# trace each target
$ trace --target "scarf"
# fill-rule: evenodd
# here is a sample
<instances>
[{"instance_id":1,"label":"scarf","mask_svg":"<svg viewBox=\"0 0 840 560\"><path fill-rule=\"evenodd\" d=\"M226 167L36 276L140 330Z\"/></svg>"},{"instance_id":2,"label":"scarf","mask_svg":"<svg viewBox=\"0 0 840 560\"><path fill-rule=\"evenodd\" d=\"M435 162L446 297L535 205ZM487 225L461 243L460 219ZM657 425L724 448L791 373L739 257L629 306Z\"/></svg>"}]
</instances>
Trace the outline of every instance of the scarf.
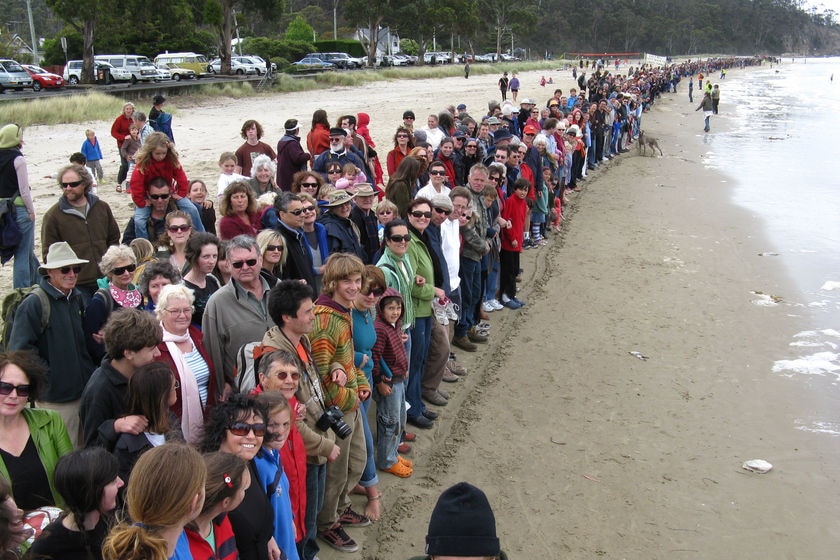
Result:
<instances>
[{"instance_id":1,"label":"scarf","mask_svg":"<svg viewBox=\"0 0 840 560\"><path fill-rule=\"evenodd\" d=\"M114 301L122 307L125 308L138 308L142 303L142 295L137 288L130 284L129 286L129 290L123 290L110 283L109 284L109 292Z\"/></svg>"},{"instance_id":2,"label":"scarf","mask_svg":"<svg viewBox=\"0 0 840 560\"><path fill-rule=\"evenodd\" d=\"M185 440L190 444L197 444L202 436L203 416L198 386L195 377L177 344L184 342L190 342L196 350L188 331L182 335L176 335L168 332L161 322L161 327L163 331L163 340L166 344L177 370L180 382L182 414L181 419L181 427Z\"/></svg>"}]
</instances>

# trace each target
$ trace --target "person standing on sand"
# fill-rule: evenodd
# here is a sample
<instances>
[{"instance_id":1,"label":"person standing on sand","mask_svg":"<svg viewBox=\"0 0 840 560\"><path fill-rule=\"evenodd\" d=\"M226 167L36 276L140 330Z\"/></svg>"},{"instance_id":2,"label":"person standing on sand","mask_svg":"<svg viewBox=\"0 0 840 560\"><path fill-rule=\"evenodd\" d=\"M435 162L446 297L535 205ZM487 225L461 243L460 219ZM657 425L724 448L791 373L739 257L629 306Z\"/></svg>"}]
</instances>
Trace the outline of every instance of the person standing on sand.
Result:
<instances>
[{"instance_id":1,"label":"person standing on sand","mask_svg":"<svg viewBox=\"0 0 840 560\"><path fill-rule=\"evenodd\" d=\"M689 100L690 103L693 103L693 88L694 88L693 84L693 80L689 80L689 86L688 90Z\"/></svg>"},{"instance_id":2,"label":"person standing on sand","mask_svg":"<svg viewBox=\"0 0 840 560\"><path fill-rule=\"evenodd\" d=\"M511 78L509 82L509 88L512 95L512 99L515 105L516 101L517 103L517 98L520 87L520 82L517 76L516 72L513 72ZM504 95L503 98L504 101Z\"/></svg>"},{"instance_id":3,"label":"person standing on sand","mask_svg":"<svg viewBox=\"0 0 840 560\"><path fill-rule=\"evenodd\" d=\"M696 111L703 109L705 120L704 132L710 132L710 117L714 114L713 107L713 103L710 92L706 92L700 104L696 109Z\"/></svg>"},{"instance_id":4,"label":"person standing on sand","mask_svg":"<svg viewBox=\"0 0 840 560\"><path fill-rule=\"evenodd\" d=\"M505 101L509 85L508 73L504 72L502 77L499 79L498 84L501 93L502 101Z\"/></svg>"},{"instance_id":5,"label":"person standing on sand","mask_svg":"<svg viewBox=\"0 0 840 560\"><path fill-rule=\"evenodd\" d=\"M718 84L715 84L712 90L711 95L713 110L713 112L716 116L719 112L720 94L720 89Z\"/></svg>"}]
</instances>

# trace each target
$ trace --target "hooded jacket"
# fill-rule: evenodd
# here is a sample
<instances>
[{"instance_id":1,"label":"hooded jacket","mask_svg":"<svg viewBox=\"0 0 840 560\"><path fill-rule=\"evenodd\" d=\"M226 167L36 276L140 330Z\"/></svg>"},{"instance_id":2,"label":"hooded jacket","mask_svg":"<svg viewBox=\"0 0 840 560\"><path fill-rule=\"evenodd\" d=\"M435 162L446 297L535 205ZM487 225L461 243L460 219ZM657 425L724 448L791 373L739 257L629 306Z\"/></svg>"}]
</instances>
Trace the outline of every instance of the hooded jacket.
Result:
<instances>
[{"instance_id":1,"label":"hooded jacket","mask_svg":"<svg viewBox=\"0 0 840 560\"><path fill-rule=\"evenodd\" d=\"M384 381L389 384L394 380L405 379L408 373L408 358L402 338L401 320L405 313L405 305L400 292L393 288L387 288L377 305L377 314L374 324L376 331L377 339L372 351L373 368L372 372L374 385ZM399 320L393 324L387 323L383 318L384 304L394 299L398 299L402 305L402 309Z\"/></svg>"},{"instance_id":2,"label":"hooded jacket","mask_svg":"<svg viewBox=\"0 0 840 560\"><path fill-rule=\"evenodd\" d=\"M304 151L301 145L300 137L293 134L286 133L277 144L277 171L276 178L277 184L282 191L290 191L295 173L306 170L307 164L310 160L312 156Z\"/></svg>"}]
</instances>

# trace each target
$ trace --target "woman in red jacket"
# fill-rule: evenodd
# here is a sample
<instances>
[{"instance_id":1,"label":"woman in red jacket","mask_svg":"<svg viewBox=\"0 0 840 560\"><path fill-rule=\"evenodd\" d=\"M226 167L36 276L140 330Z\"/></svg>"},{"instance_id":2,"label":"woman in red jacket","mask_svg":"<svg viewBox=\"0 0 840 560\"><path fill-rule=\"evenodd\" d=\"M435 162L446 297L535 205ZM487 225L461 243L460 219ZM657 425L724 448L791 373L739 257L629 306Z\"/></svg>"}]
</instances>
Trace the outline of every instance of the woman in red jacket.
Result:
<instances>
[{"instance_id":1,"label":"woman in red jacket","mask_svg":"<svg viewBox=\"0 0 840 560\"><path fill-rule=\"evenodd\" d=\"M159 177L165 179L170 186L170 195L176 202L178 208L191 216L194 231L205 231L196 205L189 200L189 182L181 165L175 147L164 133L153 132L144 142L135 157L136 164L130 182L132 199L135 205L135 233L138 238L148 238L146 223L151 213L151 208L147 200L148 189L151 181Z\"/></svg>"},{"instance_id":2,"label":"woman in red jacket","mask_svg":"<svg viewBox=\"0 0 840 560\"><path fill-rule=\"evenodd\" d=\"M130 138L130 128L133 122L132 116L135 110L135 105L128 101L123 107L123 111L115 120L111 128L111 135L116 141L119 153L124 141ZM121 163L117 180L118 185L122 185L126 179L129 166L129 161L120 154Z\"/></svg>"},{"instance_id":3,"label":"woman in red jacket","mask_svg":"<svg viewBox=\"0 0 840 560\"><path fill-rule=\"evenodd\" d=\"M224 192L220 207L223 216L219 223L219 237L223 240L229 240L239 235L244 234L255 238L262 227L260 221L261 215L257 208L257 203L253 191L247 182L239 181L230 185Z\"/></svg>"},{"instance_id":4,"label":"woman in red jacket","mask_svg":"<svg viewBox=\"0 0 840 560\"><path fill-rule=\"evenodd\" d=\"M326 111L322 109L317 109L313 115L311 129L307 136L307 148L313 159L318 155L330 149L329 136L330 124L328 120Z\"/></svg>"}]
</instances>

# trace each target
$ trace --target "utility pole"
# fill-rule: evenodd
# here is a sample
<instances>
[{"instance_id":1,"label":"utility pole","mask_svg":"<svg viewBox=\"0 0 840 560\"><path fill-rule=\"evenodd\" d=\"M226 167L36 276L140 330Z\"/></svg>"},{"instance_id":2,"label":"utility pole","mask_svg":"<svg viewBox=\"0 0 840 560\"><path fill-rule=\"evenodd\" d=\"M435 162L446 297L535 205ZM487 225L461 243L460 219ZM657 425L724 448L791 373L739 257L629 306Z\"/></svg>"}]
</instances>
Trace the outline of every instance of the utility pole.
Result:
<instances>
[{"instance_id":1,"label":"utility pole","mask_svg":"<svg viewBox=\"0 0 840 560\"><path fill-rule=\"evenodd\" d=\"M36 65L40 65L40 57L39 53L38 42L35 31L34 22L31 6L31 0L26 0L27 9L30 31L31 35L32 49L32 63Z\"/></svg>"}]
</instances>

